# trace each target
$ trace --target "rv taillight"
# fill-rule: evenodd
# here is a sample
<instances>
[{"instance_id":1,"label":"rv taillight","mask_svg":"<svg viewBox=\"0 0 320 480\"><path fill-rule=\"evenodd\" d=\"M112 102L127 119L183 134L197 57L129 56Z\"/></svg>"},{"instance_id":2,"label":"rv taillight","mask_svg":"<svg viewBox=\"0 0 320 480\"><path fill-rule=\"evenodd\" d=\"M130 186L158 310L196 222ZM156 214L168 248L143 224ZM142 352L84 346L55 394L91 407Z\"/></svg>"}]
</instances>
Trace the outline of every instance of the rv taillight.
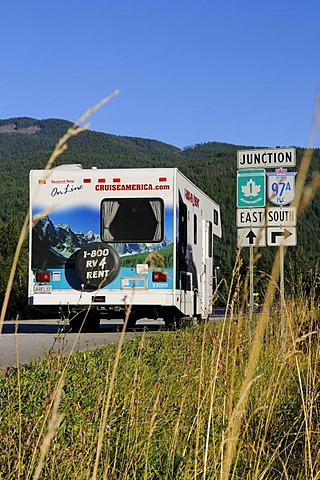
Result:
<instances>
[{"instance_id":1,"label":"rv taillight","mask_svg":"<svg viewBox=\"0 0 320 480\"><path fill-rule=\"evenodd\" d=\"M50 272L37 272L36 275L36 281L39 282L43 283L46 282L50 282Z\"/></svg>"},{"instance_id":2,"label":"rv taillight","mask_svg":"<svg viewBox=\"0 0 320 480\"><path fill-rule=\"evenodd\" d=\"M155 282L166 282L167 280L167 274L164 272L163 272L156 271L152 272L152 281Z\"/></svg>"}]
</instances>

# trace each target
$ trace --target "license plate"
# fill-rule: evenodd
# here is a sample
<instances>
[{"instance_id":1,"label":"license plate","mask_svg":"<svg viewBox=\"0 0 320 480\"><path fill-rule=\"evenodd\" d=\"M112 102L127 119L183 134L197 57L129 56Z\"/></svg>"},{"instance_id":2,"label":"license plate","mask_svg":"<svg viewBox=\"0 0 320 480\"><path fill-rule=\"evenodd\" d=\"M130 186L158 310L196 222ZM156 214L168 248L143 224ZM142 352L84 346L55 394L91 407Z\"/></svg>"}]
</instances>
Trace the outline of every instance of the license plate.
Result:
<instances>
[{"instance_id":1,"label":"license plate","mask_svg":"<svg viewBox=\"0 0 320 480\"><path fill-rule=\"evenodd\" d=\"M52 289L52 286L50 285L34 285L34 293L37 294L47 294L51 293Z\"/></svg>"}]
</instances>

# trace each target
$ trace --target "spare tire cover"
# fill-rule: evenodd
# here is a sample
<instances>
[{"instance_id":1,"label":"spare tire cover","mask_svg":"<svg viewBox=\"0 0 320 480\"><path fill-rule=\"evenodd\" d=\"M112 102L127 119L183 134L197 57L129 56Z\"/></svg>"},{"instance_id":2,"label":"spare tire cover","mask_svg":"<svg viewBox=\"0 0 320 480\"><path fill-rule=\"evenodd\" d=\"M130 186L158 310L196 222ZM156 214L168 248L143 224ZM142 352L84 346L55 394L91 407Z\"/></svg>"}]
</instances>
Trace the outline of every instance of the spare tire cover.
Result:
<instances>
[{"instance_id":1,"label":"spare tire cover","mask_svg":"<svg viewBox=\"0 0 320 480\"><path fill-rule=\"evenodd\" d=\"M89 285L93 287L101 288L109 284L118 276L120 269L120 259L116 250L108 244L103 242L92 242L83 247L77 252L76 263L76 270L78 275L85 285Z\"/></svg>"}]
</instances>

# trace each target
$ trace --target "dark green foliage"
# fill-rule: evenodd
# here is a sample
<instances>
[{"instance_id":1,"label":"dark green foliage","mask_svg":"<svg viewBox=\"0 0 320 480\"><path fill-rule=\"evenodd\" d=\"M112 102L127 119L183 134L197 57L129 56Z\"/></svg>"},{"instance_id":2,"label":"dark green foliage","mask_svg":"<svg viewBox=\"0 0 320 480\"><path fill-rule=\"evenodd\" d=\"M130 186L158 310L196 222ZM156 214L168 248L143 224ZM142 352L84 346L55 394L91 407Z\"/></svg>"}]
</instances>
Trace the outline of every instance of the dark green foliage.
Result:
<instances>
[{"instance_id":1,"label":"dark green foliage","mask_svg":"<svg viewBox=\"0 0 320 480\"><path fill-rule=\"evenodd\" d=\"M0 219L0 236L1 240L0 245L0 305L2 305L4 298L17 244L19 238L21 225L13 219L12 219L6 223L3 223ZM12 294L11 292L10 302L6 318L10 318L14 319L18 314L22 315L26 312L27 306L27 286L28 260L27 245L25 242L17 268L13 284Z\"/></svg>"}]
</instances>

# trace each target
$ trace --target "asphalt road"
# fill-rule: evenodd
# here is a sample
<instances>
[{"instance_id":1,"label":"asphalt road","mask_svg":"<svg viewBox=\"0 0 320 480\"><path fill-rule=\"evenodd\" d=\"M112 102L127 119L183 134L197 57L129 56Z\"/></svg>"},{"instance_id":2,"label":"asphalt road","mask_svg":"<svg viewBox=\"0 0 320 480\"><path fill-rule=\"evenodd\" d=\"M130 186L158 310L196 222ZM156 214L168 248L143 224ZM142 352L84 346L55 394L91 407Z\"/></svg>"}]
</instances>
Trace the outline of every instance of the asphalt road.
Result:
<instances>
[{"instance_id":1,"label":"asphalt road","mask_svg":"<svg viewBox=\"0 0 320 480\"><path fill-rule=\"evenodd\" d=\"M32 359L41 358L48 354L50 351L66 355L72 351L76 352L96 349L119 341L123 323L121 320L115 320L109 321L102 318L99 331L95 333L76 333L68 332L68 326L65 330L61 320L20 320L16 323L15 321L5 321L2 332L0 335L0 373L5 371L8 367L20 364L28 364ZM147 336L155 334L166 327L161 319L155 320L142 319L137 322L135 329L128 330L125 334L126 339L132 339L144 332ZM225 313L225 309L216 308L215 313L211 320L213 320L223 317Z\"/></svg>"},{"instance_id":2,"label":"asphalt road","mask_svg":"<svg viewBox=\"0 0 320 480\"><path fill-rule=\"evenodd\" d=\"M17 366L17 364L27 364L33 359L43 357L50 351L66 355L72 351L81 351L94 349L118 342L120 337L122 325L122 321L105 321L101 320L100 328L97 333L71 333L63 331L63 326L59 320L20 320L17 324L13 321L5 321L0 339L0 371L4 371L11 366ZM126 339L130 339L142 334L145 330L147 335L155 334L159 331L164 328L163 320L153 321L146 319L138 320L135 330L129 330L125 333Z\"/></svg>"}]
</instances>

